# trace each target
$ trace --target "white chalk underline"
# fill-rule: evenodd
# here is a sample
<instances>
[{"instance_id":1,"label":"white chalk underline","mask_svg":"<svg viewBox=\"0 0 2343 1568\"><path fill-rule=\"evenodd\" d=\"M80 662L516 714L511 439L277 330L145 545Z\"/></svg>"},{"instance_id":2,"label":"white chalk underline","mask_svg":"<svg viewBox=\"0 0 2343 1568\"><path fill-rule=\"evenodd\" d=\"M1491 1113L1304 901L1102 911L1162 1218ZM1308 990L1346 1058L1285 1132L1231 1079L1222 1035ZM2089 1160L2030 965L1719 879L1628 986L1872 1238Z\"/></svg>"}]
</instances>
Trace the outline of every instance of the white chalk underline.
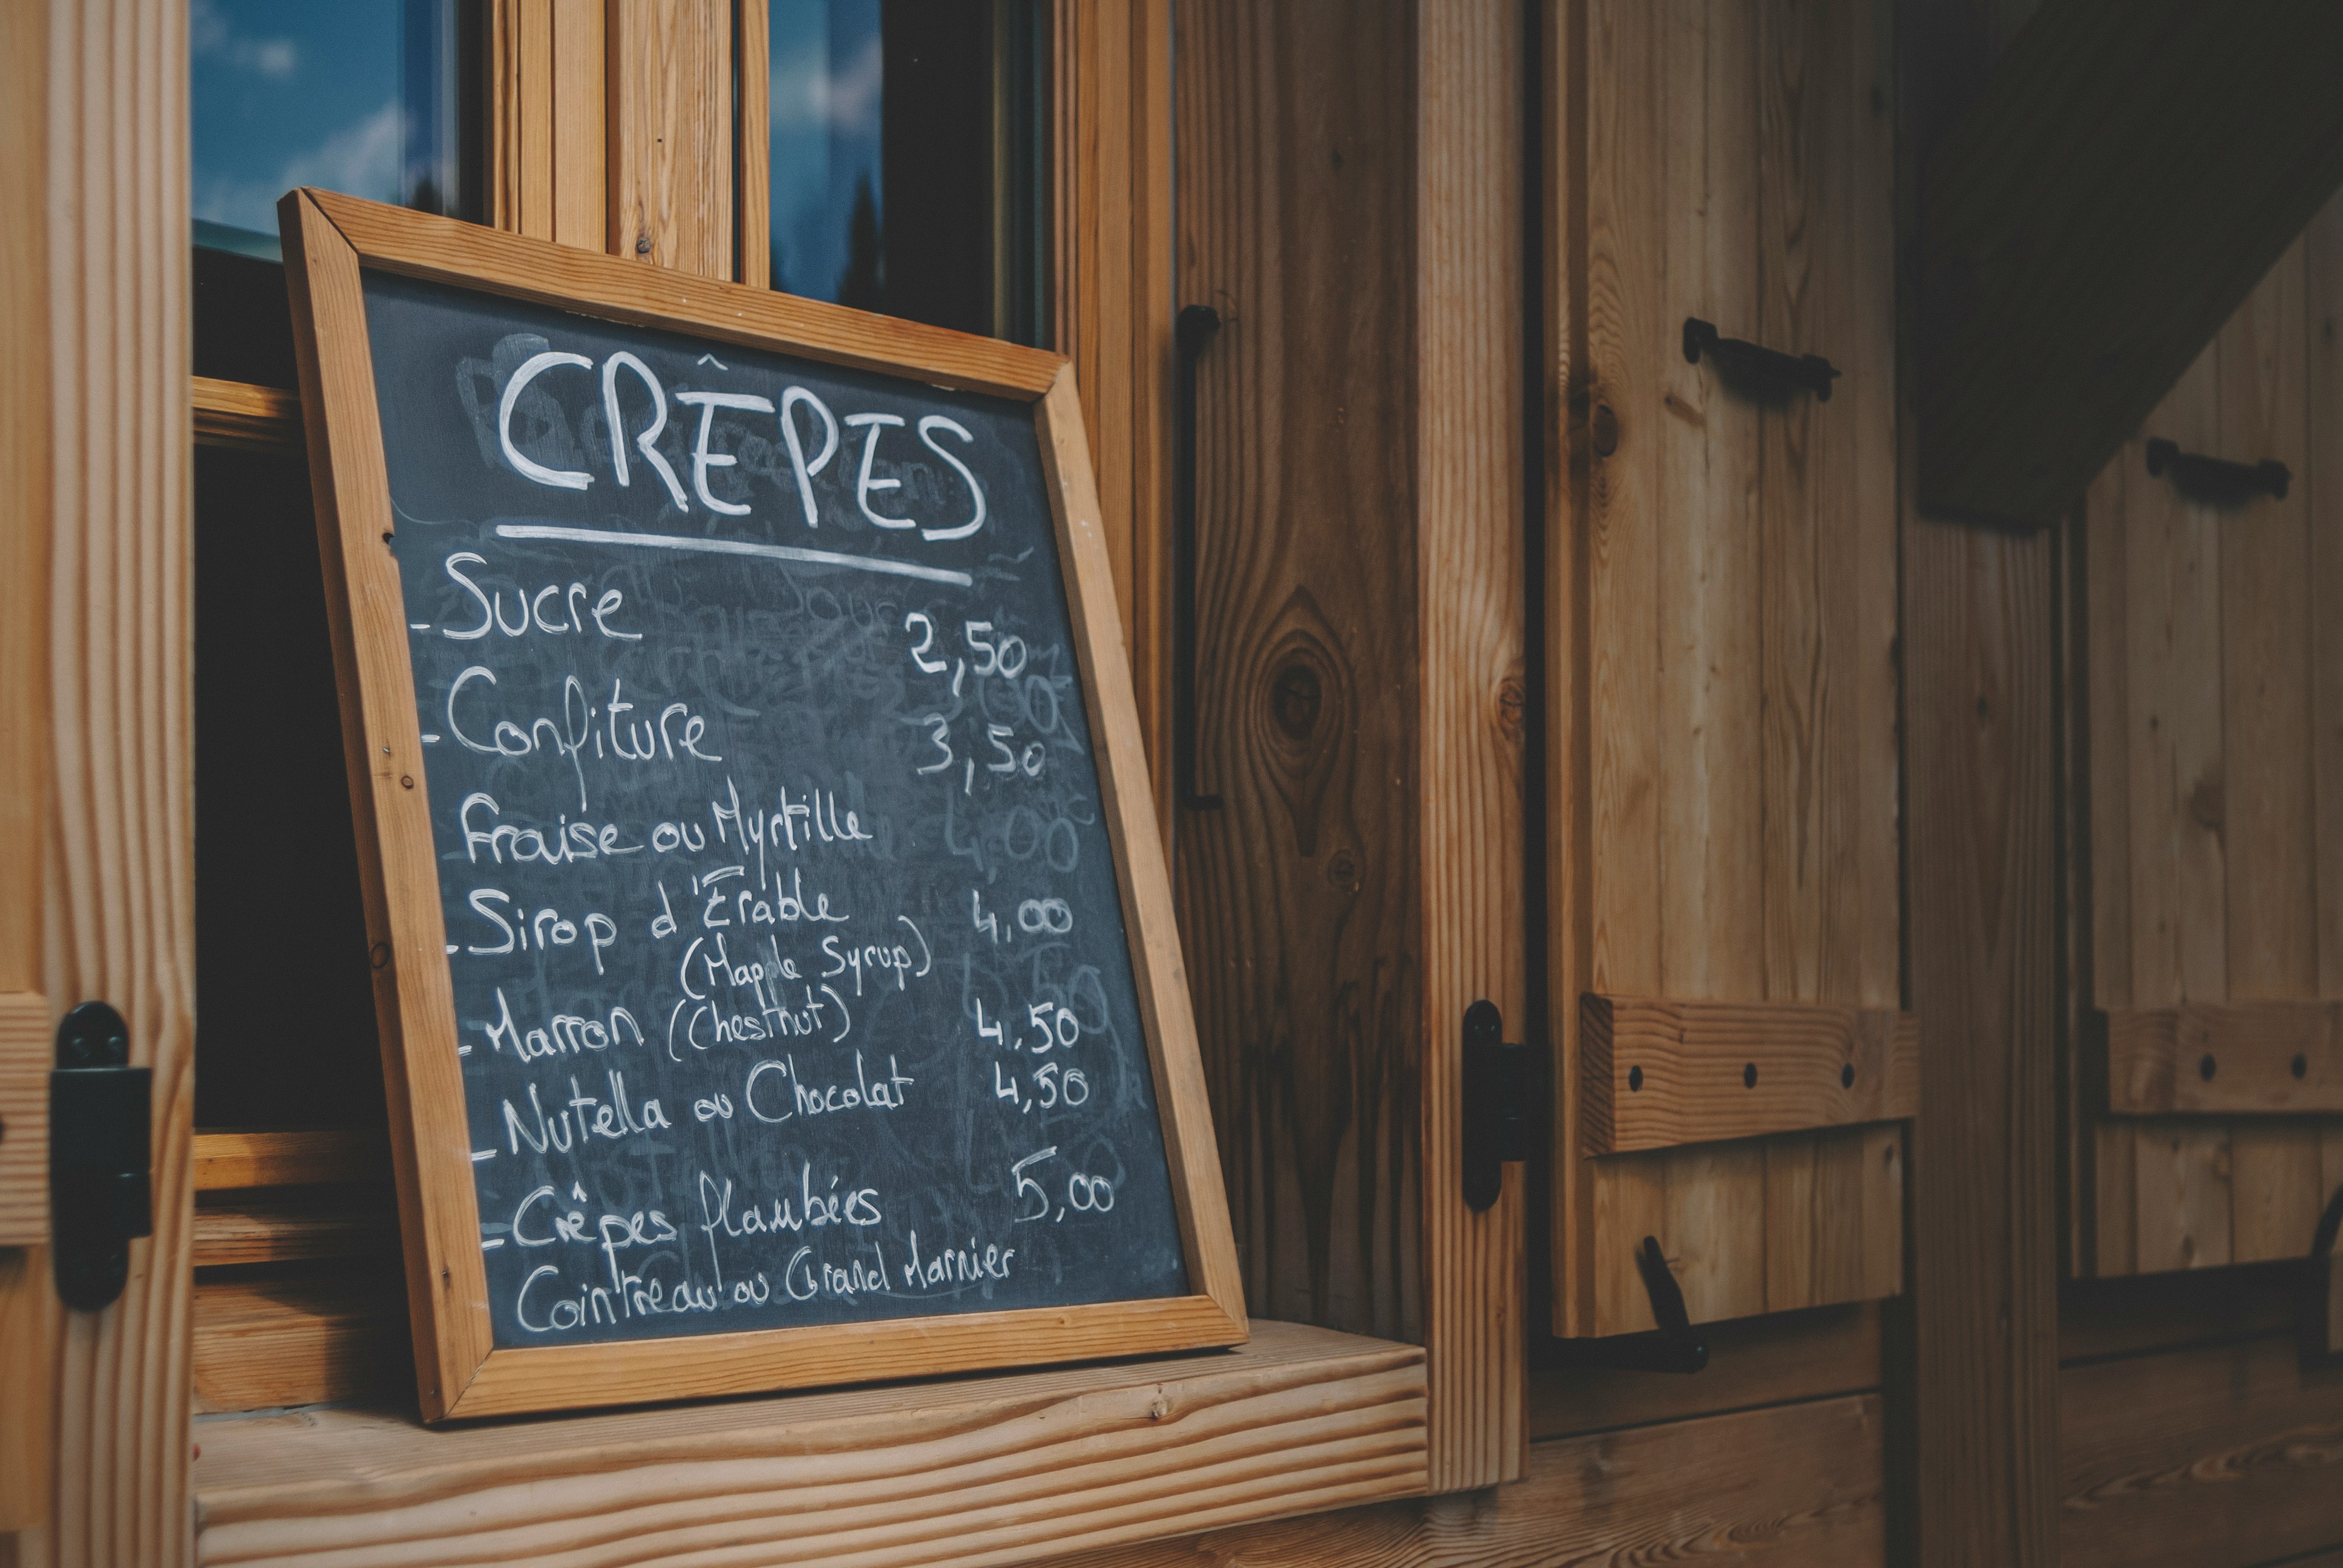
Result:
<instances>
[{"instance_id":1,"label":"white chalk underline","mask_svg":"<svg viewBox=\"0 0 2343 1568\"><path fill-rule=\"evenodd\" d=\"M538 539L638 547L764 558L833 566L968 587L972 586L972 577L966 572L830 551L732 540L558 526L505 524L495 527L497 537L513 539Z\"/></svg>"}]
</instances>

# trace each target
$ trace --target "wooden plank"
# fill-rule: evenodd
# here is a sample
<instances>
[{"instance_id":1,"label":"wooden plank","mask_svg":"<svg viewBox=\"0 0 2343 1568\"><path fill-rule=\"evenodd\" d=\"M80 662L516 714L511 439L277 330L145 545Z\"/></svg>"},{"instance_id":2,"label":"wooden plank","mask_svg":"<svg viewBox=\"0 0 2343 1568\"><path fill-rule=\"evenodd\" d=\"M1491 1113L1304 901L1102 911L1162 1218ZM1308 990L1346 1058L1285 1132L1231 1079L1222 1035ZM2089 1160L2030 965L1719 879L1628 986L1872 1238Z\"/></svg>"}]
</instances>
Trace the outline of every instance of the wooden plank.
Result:
<instances>
[{"instance_id":1,"label":"wooden plank","mask_svg":"<svg viewBox=\"0 0 2343 1568\"><path fill-rule=\"evenodd\" d=\"M2120 1564L2127 1568L2240 1568L2330 1545L2343 1536L2343 1381L2302 1376L2291 1333L2071 1368L2059 1375L2062 1423L2059 1456L2061 1563L2070 1568Z\"/></svg>"},{"instance_id":2,"label":"wooden plank","mask_svg":"<svg viewBox=\"0 0 2343 1568\"><path fill-rule=\"evenodd\" d=\"M2224 835L2228 888L2228 997L2236 1002L2317 996L2318 982L2313 766L2308 725L2313 633L2308 490L2300 487L2225 521L2222 530ZM2290 247L2220 332L2221 386L2220 451L2278 459L2295 472L2307 472L2307 329L2303 246ZM2315 1128L2246 1121L2231 1128L2232 1255L2239 1262L2302 1255L2318 1215L2318 1147Z\"/></svg>"},{"instance_id":3,"label":"wooden plank","mask_svg":"<svg viewBox=\"0 0 2343 1568\"><path fill-rule=\"evenodd\" d=\"M397 1400L407 1380L407 1332L400 1282L393 1272L345 1266L322 1278L198 1281L193 1296L192 1366L195 1404L199 1412L238 1412L363 1399Z\"/></svg>"},{"instance_id":4,"label":"wooden plank","mask_svg":"<svg viewBox=\"0 0 2343 1568\"><path fill-rule=\"evenodd\" d=\"M1422 1352L1293 1325L1266 1324L1252 1344L1225 1354L628 1413L427 1432L407 1417L342 1408L205 1423L196 1484L202 1561L210 1565L297 1561L344 1568L462 1554L518 1564L573 1561L622 1539L633 1562L735 1562L986 1563L1117 1545L1184 1525L1208 1527L1423 1491L1426 1459Z\"/></svg>"},{"instance_id":5,"label":"wooden plank","mask_svg":"<svg viewBox=\"0 0 2343 1568\"><path fill-rule=\"evenodd\" d=\"M771 278L770 54L770 0L735 0L734 129L738 196L735 245L736 254L735 280L752 286L769 284Z\"/></svg>"},{"instance_id":6,"label":"wooden plank","mask_svg":"<svg viewBox=\"0 0 2343 1568\"><path fill-rule=\"evenodd\" d=\"M2144 1352L2291 1332L2299 1312L2299 1279L2286 1264L2271 1263L2249 1267L2065 1282L2060 1292L2059 1354L2062 1365L2137 1355Z\"/></svg>"},{"instance_id":7,"label":"wooden plank","mask_svg":"<svg viewBox=\"0 0 2343 1568\"><path fill-rule=\"evenodd\" d=\"M2114 1010L2103 1015L2108 1111L2128 1114L2343 1111L2343 1002L2262 1001L2226 1005L2191 1003L2171 1008Z\"/></svg>"},{"instance_id":8,"label":"wooden plank","mask_svg":"<svg viewBox=\"0 0 2343 1568\"><path fill-rule=\"evenodd\" d=\"M378 1132L346 1131L214 1131L198 1132L194 1139L193 1171L195 1191L204 1192L250 1188L280 1188L382 1182L389 1176L390 1156L387 1139Z\"/></svg>"},{"instance_id":9,"label":"wooden plank","mask_svg":"<svg viewBox=\"0 0 2343 1568\"><path fill-rule=\"evenodd\" d=\"M1353 1510L1340 1515L1222 1530L1085 1558L1086 1568L1226 1568L1229 1564L1341 1563L1383 1568L1497 1568L1505 1564L1654 1563L1715 1559L1744 1568L1869 1568L1888 1560L1879 1443L1880 1401L1858 1395L1534 1444L1523 1483L1486 1493Z\"/></svg>"},{"instance_id":10,"label":"wooden plank","mask_svg":"<svg viewBox=\"0 0 2343 1568\"><path fill-rule=\"evenodd\" d=\"M194 1038L189 339L188 59L184 7L174 0L132 0L118 6L55 8L48 46L48 213L50 256L71 260L50 276L50 397L75 416L55 423L51 499L31 517L52 520L46 587L51 691L74 695L50 716L43 990L55 1008L103 997L128 1020L133 1063L152 1068L152 1238L132 1241L125 1294L103 1313L65 1313L50 1362L55 1370L55 1485L48 1532L24 1549L34 1563L138 1562L173 1568L190 1554L186 1485L191 1202L188 1171Z\"/></svg>"},{"instance_id":11,"label":"wooden plank","mask_svg":"<svg viewBox=\"0 0 2343 1568\"><path fill-rule=\"evenodd\" d=\"M0 7L0 143L12 150L0 163L0 199L16 217L0 232L0 359L12 368L0 381L0 508L12 524L0 529L0 734L11 739L0 751L0 1224L14 1244L0 1247L0 1543L47 1516L52 1489L55 1298L45 1245L46 1231L46 1075L51 1050L44 1026L35 1047L21 1000L44 987L44 938L50 789L50 557L55 512L53 447L57 414L52 374L49 277L49 7L28 5Z\"/></svg>"},{"instance_id":12,"label":"wooden plank","mask_svg":"<svg viewBox=\"0 0 2343 1568\"><path fill-rule=\"evenodd\" d=\"M45 998L35 993L0 993L0 1249L43 1246L49 1240L48 1127L49 1073L55 1051L52 1012Z\"/></svg>"},{"instance_id":13,"label":"wooden plank","mask_svg":"<svg viewBox=\"0 0 2343 1568\"><path fill-rule=\"evenodd\" d=\"M2316 0L2286 0L2238 12L2174 0L2066 0L2041 8L1929 166L1923 192L1918 462L1922 501L1932 510L2046 523L2066 509L2343 179L2343 106L2324 85L2343 45L2343 15Z\"/></svg>"},{"instance_id":14,"label":"wooden plank","mask_svg":"<svg viewBox=\"0 0 2343 1568\"><path fill-rule=\"evenodd\" d=\"M192 378L192 406L196 445L299 454L302 445L299 400L297 392L197 376Z\"/></svg>"},{"instance_id":15,"label":"wooden plank","mask_svg":"<svg viewBox=\"0 0 2343 1568\"><path fill-rule=\"evenodd\" d=\"M1604 1154L1909 1118L1916 1111L1918 1023L1909 1013L1777 1002L1690 1002L1590 994L1582 999L1583 1151Z\"/></svg>"},{"instance_id":16,"label":"wooden plank","mask_svg":"<svg viewBox=\"0 0 2343 1568\"><path fill-rule=\"evenodd\" d=\"M2134 1131L2137 1178L2137 1269L2142 1272L2227 1265L2233 1260L2231 1171L2227 1124L2177 1121L2137 1122Z\"/></svg>"},{"instance_id":17,"label":"wooden plank","mask_svg":"<svg viewBox=\"0 0 2343 1568\"><path fill-rule=\"evenodd\" d=\"M2218 518L2145 474L2144 441L2123 452L2125 509L2117 522L2126 532L2129 595L2125 619L2128 643L2106 652L2128 670L2129 923L2133 941L2130 1006L2145 1008L2227 999L2227 883L2223 852L2221 583ZM2196 451L2211 450L2218 442L2218 355L2210 347L2154 412L2149 431Z\"/></svg>"},{"instance_id":18,"label":"wooden plank","mask_svg":"<svg viewBox=\"0 0 2343 1568\"><path fill-rule=\"evenodd\" d=\"M1531 1371L1528 1393L1529 1429L1536 1444L1556 1438L1875 1390L1881 1380L1881 1308L1876 1302L1861 1302L1715 1323L1704 1332L1712 1353L1711 1365L1697 1377L1672 1377L1587 1367L1540 1367ZM1532 1447L1532 1473L1540 1448Z\"/></svg>"},{"instance_id":19,"label":"wooden plank","mask_svg":"<svg viewBox=\"0 0 2343 1568\"><path fill-rule=\"evenodd\" d=\"M2306 374L2306 481L2309 547L2308 591L2311 605L2329 608L2343 601L2343 463L2336 456L2343 442L2343 335L2337 330L2343 315L2343 197L2324 206L2304 236ZM2313 879L2317 890L2318 996L2343 1000L2343 628L2330 612L2311 619L2309 746L2312 769Z\"/></svg>"},{"instance_id":20,"label":"wooden plank","mask_svg":"<svg viewBox=\"0 0 2343 1568\"><path fill-rule=\"evenodd\" d=\"M1170 516L1175 286L1172 243L1171 16L1169 0L1113 0L1111 4L1060 6L1054 56L1060 156L1055 177L1055 347L1073 359L1093 445L1102 511L1141 714L1168 841L1175 815L1169 752L1171 671Z\"/></svg>"},{"instance_id":21,"label":"wooden plank","mask_svg":"<svg viewBox=\"0 0 2343 1568\"><path fill-rule=\"evenodd\" d=\"M397 1217L386 1196L373 1204L347 1199L297 1201L280 1198L256 1198L240 1201L198 1204L195 1218L193 1261L197 1268L387 1254L397 1250Z\"/></svg>"},{"instance_id":22,"label":"wooden plank","mask_svg":"<svg viewBox=\"0 0 2343 1568\"><path fill-rule=\"evenodd\" d=\"M1529 998L1523 870L1524 652L1522 249L1523 7L1426 6L1418 11L1415 269L1417 511L1413 522L1421 687L1417 878L1423 911L1420 1183L1425 1216L1423 1261L1433 1491L1473 1489L1518 1478L1523 1462L1523 1171L1515 1170L1496 1204L1476 1214L1462 1192L1462 1017L1483 998L1520 1020Z\"/></svg>"},{"instance_id":23,"label":"wooden plank","mask_svg":"<svg viewBox=\"0 0 2343 1568\"><path fill-rule=\"evenodd\" d=\"M1253 1312L1411 1340L1423 1335L1417 1071L1423 1026L1414 714L1418 712L1413 534L1399 526L1355 528L1352 518L1413 515L1412 278L1413 184L1378 150L1412 144L1413 33L1403 7L1358 8L1327 0L1266 7L1208 0L1182 8L1176 64L1181 300L1212 303L1227 322L1199 365L1197 769L1224 809L1182 813L1175 836L1181 918L1222 1154ZM1309 259L1338 254L1393 259L1335 270Z\"/></svg>"},{"instance_id":24,"label":"wooden plank","mask_svg":"<svg viewBox=\"0 0 2343 1568\"><path fill-rule=\"evenodd\" d=\"M2051 559L2046 542L1976 530L1922 517L1906 487L1902 514L1909 1002L1921 1022L1921 1097L1913 1135L1911 1337L1900 1352L1911 1369L1911 1472L1924 1564L1992 1563L2045 1568L2055 1560L2056 1499L2047 1461L2056 1443L2056 1313L2057 1195L2052 713L2041 673L2051 667ZM1907 52L1906 70L1927 65Z\"/></svg>"},{"instance_id":25,"label":"wooden plank","mask_svg":"<svg viewBox=\"0 0 2343 1568\"><path fill-rule=\"evenodd\" d=\"M732 82L732 18L730 0L608 0L607 15L608 251L706 278L732 278L737 263L734 246L733 94L711 86Z\"/></svg>"}]
</instances>

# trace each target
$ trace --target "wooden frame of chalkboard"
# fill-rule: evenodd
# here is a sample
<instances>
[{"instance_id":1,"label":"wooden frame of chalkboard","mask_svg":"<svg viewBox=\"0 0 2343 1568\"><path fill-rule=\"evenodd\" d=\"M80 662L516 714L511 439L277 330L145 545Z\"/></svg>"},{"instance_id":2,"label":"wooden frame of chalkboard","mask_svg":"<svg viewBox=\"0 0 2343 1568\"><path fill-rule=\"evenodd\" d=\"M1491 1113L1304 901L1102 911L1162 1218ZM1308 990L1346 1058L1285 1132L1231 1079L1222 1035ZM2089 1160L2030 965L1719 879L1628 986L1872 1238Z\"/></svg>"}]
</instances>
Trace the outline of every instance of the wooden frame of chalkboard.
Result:
<instances>
[{"instance_id":1,"label":"wooden frame of chalkboard","mask_svg":"<svg viewBox=\"0 0 2343 1568\"><path fill-rule=\"evenodd\" d=\"M1232 1345L1246 1339L1246 1315L1157 826L1079 405L1069 362L1055 355L672 271L306 188L280 204L305 417L382 1040L422 1414L428 1420L610 1405ZM1190 1294L562 1344L498 1345L493 1329L438 869L400 572L394 552L390 474L361 276L370 272L399 276L611 323L774 353L918 385L1024 402L1032 412L1097 776Z\"/></svg>"}]
</instances>

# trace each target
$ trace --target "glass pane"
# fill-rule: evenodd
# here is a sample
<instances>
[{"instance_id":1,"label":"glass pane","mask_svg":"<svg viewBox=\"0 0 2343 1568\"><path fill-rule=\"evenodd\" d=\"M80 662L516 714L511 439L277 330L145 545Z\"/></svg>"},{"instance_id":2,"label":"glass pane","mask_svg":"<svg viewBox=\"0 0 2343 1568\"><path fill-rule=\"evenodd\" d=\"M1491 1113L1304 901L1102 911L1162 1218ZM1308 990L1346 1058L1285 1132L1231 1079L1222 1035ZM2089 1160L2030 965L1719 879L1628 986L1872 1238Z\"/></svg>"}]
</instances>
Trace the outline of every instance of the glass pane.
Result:
<instances>
[{"instance_id":1,"label":"glass pane","mask_svg":"<svg viewBox=\"0 0 2343 1568\"><path fill-rule=\"evenodd\" d=\"M1041 320L1041 65L1038 0L771 0L770 24L771 286L779 289L978 333L1038 342Z\"/></svg>"},{"instance_id":2,"label":"glass pane","mask_svg":"<svg viewBox=\"0 0 2343 1568\"><path fill-rule=\"evenodd\" d=\"M305 184L441 213L469 216L477 181L460 143L458 42L469 6L454 0L341 0L321 6L306 0L194 0L190 14L193 207L198 245L277 258L275 202L287 190Z\"/></svg>"}]
</instances>

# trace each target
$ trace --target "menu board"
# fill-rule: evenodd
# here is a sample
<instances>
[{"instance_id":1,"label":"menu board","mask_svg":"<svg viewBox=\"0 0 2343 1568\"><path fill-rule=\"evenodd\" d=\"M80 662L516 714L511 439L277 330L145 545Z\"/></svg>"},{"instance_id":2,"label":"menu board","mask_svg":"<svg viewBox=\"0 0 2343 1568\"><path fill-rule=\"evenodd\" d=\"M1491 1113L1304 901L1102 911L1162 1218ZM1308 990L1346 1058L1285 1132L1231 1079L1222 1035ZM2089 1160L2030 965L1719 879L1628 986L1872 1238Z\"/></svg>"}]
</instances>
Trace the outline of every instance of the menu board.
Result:
<instances>
[{"instance_id":1,"label":"menu board","mask_svg":"<svg viewBox=\"0 0 2343 1568\"><path fill-rule=\"evenodd\" d=\"M399 1009L394 1073L450 1081L478 1267L473 1355L762 1335L938 1319L1202 1300L1167 1137L1160 1019L1134 962L1128 810L1143 780L1102 779L1093 641L1081 634L1034 397L966 387L482 288L477 281L368 267L357 273L387 526L377 541L336 525L355 723L392 700L411 744L352 741L361 826L400 809L427 839L433 954L392 940L403 960L440 966L445 1062L417 1062L415 1020ZM403 689L365 693L352 550L392 568ZM417 1178L409 1230L449 1230ZM384 864L382 919L395 923L397 872ZM1055 1359L1019 1353L1012 1338L977 1360Z\"/></svg>"}]
</instances>

